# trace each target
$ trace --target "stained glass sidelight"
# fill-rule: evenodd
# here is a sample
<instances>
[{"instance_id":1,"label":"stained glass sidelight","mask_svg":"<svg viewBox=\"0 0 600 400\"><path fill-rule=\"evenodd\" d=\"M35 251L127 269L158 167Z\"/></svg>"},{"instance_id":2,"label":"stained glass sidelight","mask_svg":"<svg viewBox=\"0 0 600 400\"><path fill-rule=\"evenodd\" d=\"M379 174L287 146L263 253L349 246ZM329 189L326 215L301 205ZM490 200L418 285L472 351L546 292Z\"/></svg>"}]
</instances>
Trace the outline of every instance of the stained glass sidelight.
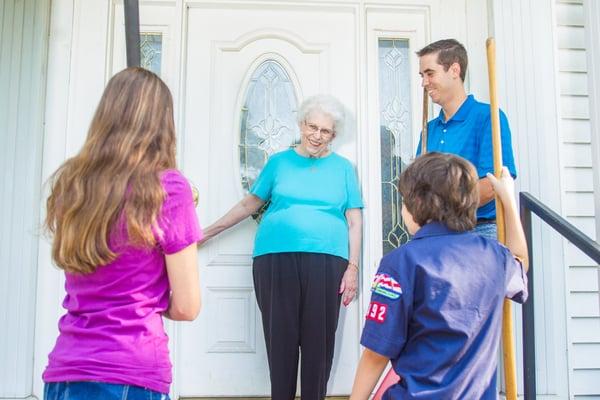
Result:
<instances>
[{"instance_id":1,"label":"stained glass sidelight","mask_svg":"<svg viewBox=\"0 0 600 400\"><path fill-rule=\"evenodd\" d=\"M140 35L140 46L141 66L155 73L159 76L161 75L162 47L162 33L156 33L142 32Z\"/></svg>"},{"instance_id":2,"label":"stained glass sidelight","mask_svg":"<svg viewBox=\"0 0 600 400\"><path fill-rule=\"evenodd\" d=\"M402 200L397 187L398 180L404 167L412 157L410 107L410 77L408 40L386 39L380 39L378 51L379 75L379 99L381 158L383 253L385 254L402 244L408 241L409 237L403 222L401 215Z\"/></svg>"},{"instance_id":3,"label":"stained glass sidelight","mask_svg":"<svg viewBox=\"0 0 600 400\"><path fill-rule=\"evenodd\" d=\"M240 129L240 143L239 147L242 185L245 190L249 190L261 171L270 155L294 146L299 143L300 137L299 127L296 121L296 114L298 105L295 88L288 74L282 65L274 60L267 60L259 65L251 77L249 83L241 112Z\"/></svg>"}]
</instances>

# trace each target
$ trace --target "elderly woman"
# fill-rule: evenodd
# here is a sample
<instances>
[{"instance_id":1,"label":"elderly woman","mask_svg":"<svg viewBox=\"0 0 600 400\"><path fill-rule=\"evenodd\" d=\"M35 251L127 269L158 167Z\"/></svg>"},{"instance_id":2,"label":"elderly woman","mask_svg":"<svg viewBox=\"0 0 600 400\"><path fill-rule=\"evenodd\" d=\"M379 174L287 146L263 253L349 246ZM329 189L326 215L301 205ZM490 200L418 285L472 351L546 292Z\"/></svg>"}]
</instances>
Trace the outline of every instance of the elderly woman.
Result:
<instances>
[{"instance_id":1,"label":"elderly woman","mask_svg":"<svg viewBox=\"0 0 600 400\"><path fill-rule=\"evenodd\" d=\"M303 102L298 113L298 121L301 133L301 143L294 148L272 155L252 187L250 193L221 218L205 230L205 241L253 214L267 201L271 201L258 227L253 256L253 274L257 302L261 311L270 372L272 398L276 400L289 400L295 397L299 354L302 350L301 376L302 399L324 399L333 359L335 337L341 300L346 307L356 295L361 247L362 217L362 201L354 168L348 160L330 150L330 144L342 131L345 116L343 106L333 96L317 95Z\"/></svg>"}]
</instances>

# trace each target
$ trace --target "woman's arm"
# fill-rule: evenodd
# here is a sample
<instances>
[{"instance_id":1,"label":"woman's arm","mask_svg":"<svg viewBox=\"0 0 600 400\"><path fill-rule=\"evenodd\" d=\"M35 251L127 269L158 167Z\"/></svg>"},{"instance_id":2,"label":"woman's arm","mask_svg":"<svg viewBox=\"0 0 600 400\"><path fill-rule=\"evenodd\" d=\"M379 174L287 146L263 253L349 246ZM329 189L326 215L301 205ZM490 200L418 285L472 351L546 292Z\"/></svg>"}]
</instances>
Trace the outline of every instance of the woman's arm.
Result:
<instances>
[{"instance_id":1,"label":"woman's arm","mask_svg":"<svg viewBox=\"0 0 600 400\"><path fill-rule=\"evenodd\" d=\"M350 400L367 400L375 387L389 360L388 358L373 351L367 348L363 352L363 353L359 362L352 389Z\"/></svg>"},{"instance_id":2,"label":"woman's arm","mask_svg":"<svg viewBox=\"0 0 600 400\"><path fill-rule=\"evenodd\" d=\"M362 209L358 208L354 208L346 210L345 214L348 225L349 241L349 261L348 266L343 276L340 287L339 293L342 293L342 301L345 307L352 301L356 293L358 285L358 275L361 252L362 236Z\"/></svg>"},{"instance_id":3,"label":"woman's arm","mask_svg":"<svg viewBox=\"0 0 600 400\"><path fill-rule=\"evenodd\" d=\"M175 254L166 255L166 265L171 294L168 308L163 316L176 321L193 321L198 315L201 307L199 277L197 262L197 247L195 242Z\"/></svg>"},{"instance_id":4,"label":"woman's arm","mask_svg":"<svg viewBox=\"0 0 600 400\"><path fill-rule=\"evenodd\" d=\"M222 232L223 231L235 225L257 211L264 203L264 201L258 197L252 194L248 194L239 202L234 206L223 216L204 230L204 238L198 243L201 244Z\"/></svg>"}]
</instances>

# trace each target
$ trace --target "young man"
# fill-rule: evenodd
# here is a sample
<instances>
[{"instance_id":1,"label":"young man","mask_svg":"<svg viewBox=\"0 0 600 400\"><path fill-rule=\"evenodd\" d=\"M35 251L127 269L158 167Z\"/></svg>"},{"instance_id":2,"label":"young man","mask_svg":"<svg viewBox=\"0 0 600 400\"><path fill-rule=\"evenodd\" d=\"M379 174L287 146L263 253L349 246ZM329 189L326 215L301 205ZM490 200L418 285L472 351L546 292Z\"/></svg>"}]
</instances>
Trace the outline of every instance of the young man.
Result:
<instances>
[{"instance_id":1,"label":"young man","mask_svg":"<svg viewBox=\"0 0 600 400\"><path fill-rule=\"evenodd\" d=\"M432 43L417 52L422 85L427 91L433 102L442 107L439 116L428 123L427 151L435 151L456 154L470 161L476 167L479 179L479 206L475 231L489 238L496 238L495 205L492 188L486 174L493 171L492 143L490 109L489 104L479 102L471 95L467 96L464 85L468 61L466 49L455 39L447 39ZM500 118L503 164L507 166L512 176L516 178L516 171L512 149L510 128L505 114L500 110ZM421 145L418 146L417 155L421 153Z\"/></svg>"},{"instance_id":2,"label":"young man","mask_svg":"<svg viewBox=\"0 0 600 400\"><path fill-rule=\"evenodd\" d=\"M384 256L372 286L372 295L361 340L364 350L356 374L351 400L367 400L389 360L400 381L384 392L383 399L424 399L429 400L496 399L496 372L503 299L507 297L522 303L527 299L527 246L516 208L512 178L505 167L501 180L488 176L490 184L501 200L506 212L506 247L495 241L471 232L476 222L475 215L478 203L478 178L472 165L465 160L450 154L430 153L417 158L401 175L400 188L404 201L402 213L409 232L414 235L413 240Z\"/></svg>"}]
</instances>

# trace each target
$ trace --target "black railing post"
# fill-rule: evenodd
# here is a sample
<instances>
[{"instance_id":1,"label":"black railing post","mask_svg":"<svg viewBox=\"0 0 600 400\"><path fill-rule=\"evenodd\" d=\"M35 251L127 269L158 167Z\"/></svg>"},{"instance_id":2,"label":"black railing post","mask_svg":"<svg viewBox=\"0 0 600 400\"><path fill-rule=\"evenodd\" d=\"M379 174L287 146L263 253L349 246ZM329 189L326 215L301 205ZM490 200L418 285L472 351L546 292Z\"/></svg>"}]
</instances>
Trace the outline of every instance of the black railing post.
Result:
<instances>
[{"instance_id":1,"label":"black railing post","mask_svg":"<svg viewBox=\"0 0 600 400\"><path fill-rule=\"evenodd\" d=\"M525 400L536 400L536 374L535 335L534 300L534 263L532 237L532 229L531 212L523 195L524 194L520 194L520 215L528 247L529 261L529 268L527 273L528 281L528 292L529 296L522 309L523 356L524 370L524 390Z\"/></svg>"},{"instance_id":2,"label":"black railing post","mask_svg":"<svg viewBox=\"0 0 600 400\"><path fill-rule=\"evenodd\" d=\"M124 0L124 11L125 27L126 43L127 65L129 67L133 67L140 66L141 57L140 56L140 40L139 17L139 5L138 0Z\"/></svg>"}]
</instances>

